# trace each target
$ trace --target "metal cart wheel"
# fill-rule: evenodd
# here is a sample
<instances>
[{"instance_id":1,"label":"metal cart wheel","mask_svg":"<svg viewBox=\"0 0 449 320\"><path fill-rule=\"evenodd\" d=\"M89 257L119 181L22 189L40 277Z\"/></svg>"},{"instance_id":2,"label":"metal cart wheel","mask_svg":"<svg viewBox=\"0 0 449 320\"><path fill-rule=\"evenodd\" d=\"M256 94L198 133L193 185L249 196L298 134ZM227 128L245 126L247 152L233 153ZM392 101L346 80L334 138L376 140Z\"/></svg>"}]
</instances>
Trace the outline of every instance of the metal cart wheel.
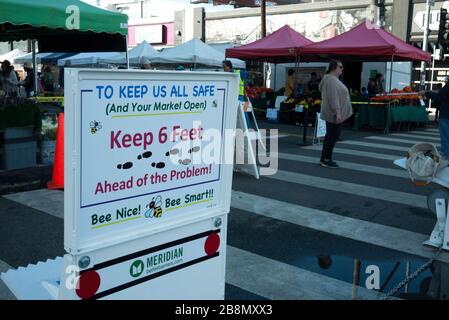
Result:
<instances>
[{"instance_id":1,"label":"metal cart wheel","mask_svg":"<svg viewBox=\"0 0 449 320\"><path fill-rule=\"evenodd\" d=\"M446 206L449 202L449 190L445 188L441 188L435 190L428 194L427 199L427 203L428 209L432 211L435 215L436 213L436 202L435 204L436 199L441 198L439 199L444 199L446 203Z\"/></svg>"}]
</instances>

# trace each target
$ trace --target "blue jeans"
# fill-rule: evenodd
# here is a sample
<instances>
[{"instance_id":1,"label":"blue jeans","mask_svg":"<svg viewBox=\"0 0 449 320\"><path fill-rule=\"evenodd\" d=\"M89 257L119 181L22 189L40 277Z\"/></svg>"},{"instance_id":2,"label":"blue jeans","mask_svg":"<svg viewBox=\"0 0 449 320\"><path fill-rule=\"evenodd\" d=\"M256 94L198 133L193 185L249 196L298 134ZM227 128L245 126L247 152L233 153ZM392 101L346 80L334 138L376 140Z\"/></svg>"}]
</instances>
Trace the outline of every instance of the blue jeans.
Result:
<instances>
[{"instance_id":1,"label":"blue jeans","mask_svg":"<svg viewBox=\"0 0 449 320\"><path fill-rule=\"evenodd\" d=\"M445 159L449 159L449 118L440 118L439 121L440 136L441 142L441 153L447 158Z\"/></svg>"}]
</instances>

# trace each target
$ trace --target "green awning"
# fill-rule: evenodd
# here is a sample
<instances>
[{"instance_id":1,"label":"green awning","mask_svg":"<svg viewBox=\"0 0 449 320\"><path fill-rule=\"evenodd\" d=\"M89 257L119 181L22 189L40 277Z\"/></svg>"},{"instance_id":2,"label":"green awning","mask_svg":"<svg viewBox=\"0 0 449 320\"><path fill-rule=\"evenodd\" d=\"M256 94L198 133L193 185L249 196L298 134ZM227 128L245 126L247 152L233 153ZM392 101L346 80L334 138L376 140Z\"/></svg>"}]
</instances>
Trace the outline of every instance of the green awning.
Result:
<instances>
[{"instance_id":1,"label":"green awning","mask_svg":"<svg viewBox=\"0 0 449 320\"><path fill-rule=\"evenodd\" d=\"M0 0L0 41L6 41L30 39L53 34L76 30L79 32L89 31L95 33L99 33L120 34L124 36L128 31L127 25L128 17L122 13L112 12L98 8L77 0Z\"/></svg>"},{"instance_id":2,"label":"green awning","mask_svg":"<svg viewBox=\"0 0 449 320\"><path fill-rule=\"evenodd\" d=\"M124 38L128 31L127 25L128 17L124 14L100 9L77 0L0 0L0 41L14 41L30 39L37 39L41 47L41 42L45 42L45 48L63 52L70 52L67 47L79 45L93 45L97 47ZM78 48L74 51L85 51ZM103 36L98 37L99 33Z\"/></svg>"}]
</instances>

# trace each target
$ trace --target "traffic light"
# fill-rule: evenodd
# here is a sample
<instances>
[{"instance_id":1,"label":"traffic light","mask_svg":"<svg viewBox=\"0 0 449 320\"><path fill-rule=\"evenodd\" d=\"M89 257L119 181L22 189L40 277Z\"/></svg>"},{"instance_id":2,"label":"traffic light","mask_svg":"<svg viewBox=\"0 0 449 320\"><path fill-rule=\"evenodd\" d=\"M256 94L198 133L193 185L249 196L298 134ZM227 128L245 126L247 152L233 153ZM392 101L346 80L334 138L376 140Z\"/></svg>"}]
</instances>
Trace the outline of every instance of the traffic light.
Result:
<instances>
[{"instance_id":1,"label":"traffic light","mask_svg":"<svg viewBox=\"0 0 449 320\"><path fill-rule=\"evenodd\" d=\"M438 56L435 58L440 61L446 60L444 58L445 51L446 53L447 51L447 44L441 43L439 43L438 46Z\"/></svg>"},{"instance_id":2,"label":"traffic light","mask_svg":"<svg viewBox=\"0 0 449 320\"><path fill-rule=\"evenodd\" d=\"M447 9L441 8L440 11L440 21L438 35L438 43L443 44L444 44L449 41L449 17Z\"/></svg>"},{"instance_id":3,"label":"traffic light","mask_svg":"<svg viewBox=\"0 0 449 320\"><path fill-rule=\"evenodd\" d=\"M386 13L385 0L375 0L375 4L379 9L379 19L381 26L381 27L385 27L385 15Z\"/></svg>"}]
</instances>

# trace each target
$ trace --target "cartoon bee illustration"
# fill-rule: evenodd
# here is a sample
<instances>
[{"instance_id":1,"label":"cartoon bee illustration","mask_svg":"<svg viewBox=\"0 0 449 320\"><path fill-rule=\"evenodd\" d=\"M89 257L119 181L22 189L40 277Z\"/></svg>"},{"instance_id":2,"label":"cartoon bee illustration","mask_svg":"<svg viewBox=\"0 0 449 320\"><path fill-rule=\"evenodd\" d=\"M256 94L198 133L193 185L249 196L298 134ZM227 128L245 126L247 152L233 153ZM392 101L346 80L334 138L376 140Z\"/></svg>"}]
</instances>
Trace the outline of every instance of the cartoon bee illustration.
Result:
<instances>
[{"instance_id":1,"label":"cartoon bee illustration","mask_svg":"<svg viewBox=\"0 0 449 320\"><path fill-rule=\"evenodd\" d=\"M144 214L146 218L151 218L156 217L154 218L159 218L161 217L163 212L161 207L162 205L162 200L161 196L157 196L157 197L152 199L152 201L148 204L145 207L149 209Z\"/></svg>"},{"instance_id":2,"label":"cartoon bee illustration","mask_svg":"<svg viewBox=\"0 0 449 320\"><path fill-rule=\"evenodd\" d=\"M102 127L100 123L100 122L94 120L90 122L91 133L94 134L99 131Z\"/></svg>"}]
</instances>

